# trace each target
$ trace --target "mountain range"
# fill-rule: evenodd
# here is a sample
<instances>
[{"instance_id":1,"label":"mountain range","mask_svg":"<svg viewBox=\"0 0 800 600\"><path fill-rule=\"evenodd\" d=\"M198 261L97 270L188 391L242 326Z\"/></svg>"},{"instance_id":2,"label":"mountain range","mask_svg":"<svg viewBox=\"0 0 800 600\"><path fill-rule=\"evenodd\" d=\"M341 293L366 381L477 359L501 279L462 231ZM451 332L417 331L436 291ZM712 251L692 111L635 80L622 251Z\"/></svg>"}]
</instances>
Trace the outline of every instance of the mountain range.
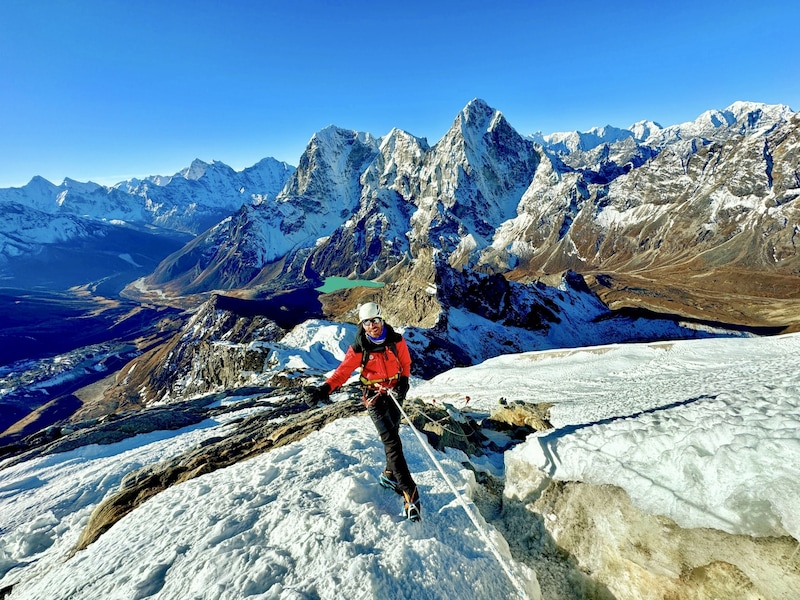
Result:
<instances>
[{"instance_id":1,"label":"mountain range","mask_svg":"<svg viewBox=\"0 0 800 600\"><path fill-rule=\"evenodd\" d=\"M195 160L189 167L170 177L157 176L126 181L111 187L65 179L59 186L37 176L24 187L0 189L0 205L4 208L0 220L0 277L6 286L25 289L42 288L53 291L88 285L112 296L133 279L150 273L165 256L179 249L196 235L226 218L247 202L257 203L273 199L295 168L270 157L239 173L221 162Z\"/></svg>"},{"instance_id":2,"label":"mountain range","mask_svg":"<svg viewBox=\"0 0 800 600\"><path fill-rule=\"evenodd\" d=\"M134 360L148 366L104 391L104 411L143 405L184 388L187 374L205 371L202 388L235 381L237 369L258 357L225 357L217 341L236 339L243 344L276 338L308 318L350 319L357 303L367 297L380 302L391 322L420 331L419 355L425 355L423 377L506 353L548 347L693 336L702 327L772 333L797 330L800 322L798 237L800 178L797 173L800 117L786 106L737 102L723 110L708 111L693 122L667 127L644 121L623 130L609 126L585 132L521 135L485 101L474 99L456 116L450 129L435 145L396 128L383 137L330 126L313 135L296 167L268 158L239 173L219 162L196 161L174 176L125 181L111 187L66 180L58 186L36 177L25 187L0 190L0 273L5 284L2 364L74 351L80 366L91 356L98 366L76 380L86 386L113 364ZM16 376L5 392L6 426L39 411L20 431L31 431L80 406L69 387L41 397L41 380L53 379L53 365L34 367L28 385ZM483 327L504 326L478 348L463 347L464 313L480 320ZM379 289L354 288L323 295L313 290L331 275L382 282ZM209 339L193 340L191 324L174 312L189 309L196 315L222 313ZM235 375L214 374L204 365L226 363ZM642 333L642 320L652 320L657 333ZM265 315L273 325L254 325L256 314Z\"/></svg>"},{"instance_id":3,"label":"mountain range","mask_svg":"<svg viewBox=\"0 0 800 600\"><path fill-rule=\"evenodd\" d=\"M750 326L796 327L800 314L796 293L800 262L797 252L799 177L797 173L799 116L786 106L737 102L723 110L710 110L691 122L667 127L644 121L623 129L608 126L584 132L520 135L498 111L476 98L458 114L448 132L434 145L396 128L383 137L330 126L313 135L296 168L269 158L239 173L218 162L196 162L175 176L126 181L110 188L65 180L59 187L37 177L24 187L0 190L3 215L0 225L0 271L9 287L96 285L110 280L107 272L122 271L111 290L137 300L205 294L213 290L246 290L254 296L317 285L328 275L393 282L406 280L412 266L435 255L455 269L496 274L524 283L570 270L583 274L591 288L613 307L636 307L685 317ZM102 258L94 271L81 273L85 252ZM418 279L410 294L420 298L435 281ZM58 262L58 276L45 266Z\"/></svg>"}]
</instances>

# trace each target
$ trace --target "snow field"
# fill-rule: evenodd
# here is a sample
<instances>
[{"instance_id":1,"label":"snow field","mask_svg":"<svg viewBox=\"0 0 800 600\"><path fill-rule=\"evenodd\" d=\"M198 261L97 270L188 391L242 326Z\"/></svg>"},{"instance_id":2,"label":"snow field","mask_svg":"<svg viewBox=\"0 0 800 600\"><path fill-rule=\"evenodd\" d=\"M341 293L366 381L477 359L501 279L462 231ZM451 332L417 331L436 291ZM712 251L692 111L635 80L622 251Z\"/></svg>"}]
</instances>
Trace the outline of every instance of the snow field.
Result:
<instances>
[{"instance_id":1,"label":"snow field","mask_svg":"<svg viewBox=\"0 0 800 600\"><path fill-rule=\"evenodd\" d=\"M796 433L800 428L800 336L796 334L773 338L749 338L736 341L717 339L685 341L666 344L620 346L519 356L520 361L531 359L530 369L513 368L515 357L504 357L487 362L482 370L502 371L507 398L555 403L551 413L555 431L537 434L505 456L507 460L523 460L553 479L613 484L625 489L640 509L670 517L683 527L712 527L731 533L760 536L789 534L800 541L800 443ZM477 367L460 385L478 406L489 407L480 397L494 381L481 378ZM434 379L424 391L433 394L438 383Z\"/></svg>"},{"instance_id":2,"label":"snow field","mask_svg":"<svg viewBox=\"0 0 800 600\"><path fill-rule=\"evenodd\" d=\"M304 440L170 488L132 511L86 549L68 558L93 509L118 487L127 472L191 449L207 437L225 434L227 423L212 420L177 432L156 432L107 446L91 446L0 468L0 588L13 585L9 600L32 599L254 598L258 599L341 598L502 598L515 596L510 580L407 426L401 429L407 458L421 491L423 521L415 525L399 518L401 498L377 485L376 477L383 468L383 451L369 419L361 416L334 422ZM469 394L469 414L490 414L500 398L550 403L554 430L534 435L505 456L506 468L514 462L516 471L538 471L553 479L606 483L623 487L638 507L670 517L683 527L712 527L733 533L800 536L800 439L800 333L776 337L711 339L652 344L613 345L502 356L467 369L455 369L428 381L413 380L410 396L460 409ZM320 361L308 374L332 368L341 341L338 329L308 336L307 350L285 348L295 361ZM468 499L476 489L473 474L462 466L462 452L435 453L450 478ZM513 561L499 534L486 527L514 574L525 583L530 598L539 597L535 575L524 565ZM486 470L503 475L492 462L484 458Z\"/></svg>"},{"instance_id":3,"label":"snow field","mask_svg":"<svg viewBox=\"0 0 800 600\"><path fill-rule=\"evenodd\" d=\"M378 485L376 477L383 468L383 451L368 417L339 420L300 442L170 488L127 515L97 541L65 563L53 556L40 578L14 592L11 598L204 598L366 598L389 597L420 598L492 598L513 596L513 588L485 543L454 498L407 426L403 428L404 447L419 487L423 505L423 521L415 525L401 518L402 498ZM472 476L455 458L439 453L445 469L459 488L469 491ZM530 580L530 597L539 597L535 577L522 565L513 565L519 579Z\"/></svg>"}]
</instances>

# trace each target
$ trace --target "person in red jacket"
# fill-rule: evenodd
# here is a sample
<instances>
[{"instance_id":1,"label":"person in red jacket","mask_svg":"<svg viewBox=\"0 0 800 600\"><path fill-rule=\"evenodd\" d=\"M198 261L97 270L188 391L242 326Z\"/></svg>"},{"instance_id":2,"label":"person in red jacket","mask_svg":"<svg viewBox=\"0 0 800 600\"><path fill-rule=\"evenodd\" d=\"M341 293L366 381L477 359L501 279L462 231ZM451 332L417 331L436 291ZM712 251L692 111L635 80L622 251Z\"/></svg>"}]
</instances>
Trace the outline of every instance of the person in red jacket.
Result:
<instances>
[{"instance_id":1,"label":"person in red jacket","mask_svg":"<svg viewBox=\"0 0 800 600\"><path fill-rule=\"evenodd\" d=\"M361 368L360 379L363 389L363 402L384 446L386 461L386 468L379 478L379 483L403 496L405 517L413 521L420 521L420 503L418 491L404 456L399 430L402 415L399 407L385 390L393 390L401 406L408 392L411 363L410 353L404 338L383 320L381 308L374 301L359 306L359 325L354 340L340 364L325 382L313 392L316 400L327 401L329 394L345 383L356 369Z\"/></svg>"}]
</instances>

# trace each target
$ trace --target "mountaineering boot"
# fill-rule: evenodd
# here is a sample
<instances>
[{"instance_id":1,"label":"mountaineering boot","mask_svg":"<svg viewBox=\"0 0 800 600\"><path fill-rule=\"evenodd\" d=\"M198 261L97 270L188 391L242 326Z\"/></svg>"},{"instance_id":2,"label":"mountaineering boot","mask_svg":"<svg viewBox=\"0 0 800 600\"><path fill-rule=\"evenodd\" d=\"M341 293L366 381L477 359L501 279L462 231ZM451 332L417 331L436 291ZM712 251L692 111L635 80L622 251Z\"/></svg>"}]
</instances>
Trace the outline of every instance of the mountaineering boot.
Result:
<instances>
[{"instance_id":1,"label":"mountaineering boot","mask_svg":"<svg viewBox=\"0 0 800 600\"><path fill-rule=\"evenodd\" d=\"M384 470L379 477L379 484L383 487L391 490L399 494L403 493L398 489L398 482L395 477L392 471L388 470Z\"/></svg>"},{"instance_id":2,"label":"mountaineering boot","mask_svg":"<svg viewBox=\"0 0 800 600\"><path fill-rule=\"evenodd\" d=\"M404 513L407 519L414 522L417 522L421 520L421 506L417 489L415 488L411 494L407 492L403 492L405 502L404 509Z\"/></svg>"}]
</instances>

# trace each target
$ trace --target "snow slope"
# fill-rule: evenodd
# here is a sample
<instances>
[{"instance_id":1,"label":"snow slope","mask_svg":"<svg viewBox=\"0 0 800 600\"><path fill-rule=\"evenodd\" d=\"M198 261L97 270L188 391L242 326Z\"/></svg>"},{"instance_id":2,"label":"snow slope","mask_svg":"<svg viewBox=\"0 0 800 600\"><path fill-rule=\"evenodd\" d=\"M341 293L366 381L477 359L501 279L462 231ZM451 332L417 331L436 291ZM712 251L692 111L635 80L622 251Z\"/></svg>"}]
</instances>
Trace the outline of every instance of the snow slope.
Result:
<instances>
[{"instance_id":1,"label":"snow slope","mask_svg":"<svg viewBox=\"0 0 800 600\"><path fill-rule=\"evenodd\" d=\"M424 519L418 525L399 520L400 499L377 485L375 478L383 467L383 452L367 416L338 420L300 442L173 487L135 509L85 550L68 556L94 506L117 489L124 474L135 467L160 460L226 431L227 421L209 421L186 430L145 435L110 446L90 447L0 468L0 588L13 585L9 599L276 598L509 598L515 596L514 586L407 426L401 430L408 460L421 489ZM778 337L713 339L544 351L499 357L474 367L447 372L427 382L414 381L410 395L463 408L465 395L471 396L468 411L487 413L500 399L552 402L554 431L533 436L506 456L506 461L521 461L555 478L612 483L626 489L636 503L688 526L704 526L759 535L787 533L800 540L800 446L796 434L800 421L800 333ZM454 451L434 454L467 500L475 490L474 475L461 465L465 455ZM294 368L305 354L333 367L337 360L329 351L340 344L326 337L339 331L332 327L309 341L295 355ZM501 538L484 522L503 559L532 599L539 596L535 575L523 564L512 560ZM497 473L502 466L483 459L476 466Z\"/></svg>"},{"instance_id":2,"label":"snow slope","mask_svg":"<svg viewBox=\"0 0 800 600\"><path fill-rule=\"evenodd\" d=\"M668 516L684 527L708 527L750 535L790 535L800 541L800 393L800 335L733 340L720 338L545 351L494 358L477 367L450 371L414 389L422 398L450 402L463 400L456 390L471 396L470 406L486 409L502 395L510 401L552 402L551 419L555 431L536 434L506 455L506 460L524 461L556 480L614 484L625 489L640 509Z\"/></svg>"}]
</instances>

